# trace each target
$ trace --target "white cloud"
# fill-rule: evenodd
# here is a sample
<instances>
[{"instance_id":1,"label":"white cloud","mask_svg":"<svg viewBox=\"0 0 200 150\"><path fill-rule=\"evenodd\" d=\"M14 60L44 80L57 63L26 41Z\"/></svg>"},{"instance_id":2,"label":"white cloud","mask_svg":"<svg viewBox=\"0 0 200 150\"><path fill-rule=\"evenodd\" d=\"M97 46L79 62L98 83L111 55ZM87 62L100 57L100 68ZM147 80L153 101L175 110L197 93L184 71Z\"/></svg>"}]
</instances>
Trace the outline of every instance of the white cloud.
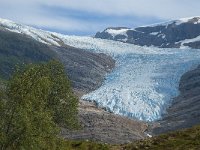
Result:
<instances>
[{"instance_id":1,"label":"white cloud","mask_svg":"<svg viewBox=\"0 0 200 150\"><path fill-rule=\"evenodd\" d=\"M188 16L193 16L200 15L200 11L199 7L200 5L200 1L198 0L145 0L43 0L43 3L47 5L55 6L59 6L76 9L81 10L89 11L93 12L97 12L110 15L131 15L136 14L142 16L153 16L167 19L183 17Z\"/></svg>"},{"instance_id":2,"label":"white cloud","mask_svg":"<svg viewBox=\"0 0 200 150\"><path fill-rule=\"evenodd\" d=\"M0 17L5 18L11 19L18 22L44 27L53 28L58 28L67 31L87 31L91 30L96 31L105 26L106 26L106 22L90 22L86 20L82 20L75 18L67 16L60 16L56 14L53 15L43 8L43 6L60 7L66 9L89 12L92 16L94 12L95 13L110 16L139 16L145 20L145 16L160 18L166 20L184 17L195 16L200 15L200 9L198 8L200 5L200 0L138 0L0 0Z\"/></svg>"}]
</instances>

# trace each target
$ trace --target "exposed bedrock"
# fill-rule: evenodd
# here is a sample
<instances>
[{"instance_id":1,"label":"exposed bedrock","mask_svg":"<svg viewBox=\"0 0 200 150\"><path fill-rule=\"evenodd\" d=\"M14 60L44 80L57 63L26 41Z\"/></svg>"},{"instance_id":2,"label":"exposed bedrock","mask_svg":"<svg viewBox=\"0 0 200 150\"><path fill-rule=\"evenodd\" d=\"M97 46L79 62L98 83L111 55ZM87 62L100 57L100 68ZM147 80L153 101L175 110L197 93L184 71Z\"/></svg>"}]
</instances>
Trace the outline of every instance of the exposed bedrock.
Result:
<instances>
[{"instance_id":1,"label":"exposed bedrock","mask_svg":"<svg viewBox=\"0 0 200 150\"><path fill-rule=\"evenodd\" d=\"M93 90L97 88L101 85L104 80L106 73L110 72L115 65L115 61L111 57L101 53L94 53L80 49L71 47L64 44L60 47L56 46L52 46L41 43L29 36L28 35L11 32L1 27L0 28L0 78L7 79L10 77L16 64L21 64L45 62L53 59L57 59L61 61L64 65L66 69L66 72L72 82L73 89L83 92L88 92Z\"/></svg>"},{"instance_id":2,"label":"exposed bedrock","mask_svg":"<svg viewBox=\"0 0 200 150\"><path fill-rule=\"evenodd\" d=\"M158 134L176 130L179 129L191 127L195 125L200 124L200 65L199 67L193 70L189 71L182 76L179 87L180 93L178 97L174 98L173 102L171 106L167 111L167 113L159 123L157 127L153 130L154 134Z\"/></svg>"},{"instance_id":3,"label":"exposed bedrock","mask_svg":"<svg viewBox=\"0 0 200 150\"><path fill-rule=\"evenodd\" d=\"M200 17L192 17L190 18L183 18L183 19L166 22L153 25L139 27L132 29L121 27L116 27L108 28L101 32L97 32L95 36L96 38L107 39L124 42L138 45L143 46L153 46L163 48L177 48L184 47L186 46L191 48L198 49L200 48Z\"/></svg>"},{"instance_id":4,"label":"exposed bedrock","mask_svg":"<svg viewBox=\"0 0 200 150\"><path fill-rule=\"evenodd\" d=\"M177 130L179 129L188 128L198 124L200 124L200 78L200 65L199 67L184 74L181 78L179 87L180 93L178 97L174 98L173 102L170 108L168 108L167 113L163 117L163 119L152 123L148 123L136 120L131 120L125 117L119 116L105 111L96 107L96 105L88 102L81 101L80 103L79 116L81 124L83 128L81 130L72 132L62 129L62 135L66 138L74 139L100 141L106 143L119 144L131 142L140 139L146 138L147 136L146 131L153 127L152 134L159 134Z\"/></svg>"},{"instance_id":5,"label":"exposed bedrock","mask_svg":"<svg viewBox=\"0 0 200 150\"><path fill-rule=\"evenodd\" d=\"M64 45L66 46L62 47L52 47L50 48L58 54L58 56L59 60L63 63L66 69L66 71L72 83L73 88L77 91L85 93L96 89L101 86L101 85L104 80L106 73L110 72L114 67L115 66L115 62L111 57L101 53L94 53L80 49Z\"/></svg>"}]
</instances>

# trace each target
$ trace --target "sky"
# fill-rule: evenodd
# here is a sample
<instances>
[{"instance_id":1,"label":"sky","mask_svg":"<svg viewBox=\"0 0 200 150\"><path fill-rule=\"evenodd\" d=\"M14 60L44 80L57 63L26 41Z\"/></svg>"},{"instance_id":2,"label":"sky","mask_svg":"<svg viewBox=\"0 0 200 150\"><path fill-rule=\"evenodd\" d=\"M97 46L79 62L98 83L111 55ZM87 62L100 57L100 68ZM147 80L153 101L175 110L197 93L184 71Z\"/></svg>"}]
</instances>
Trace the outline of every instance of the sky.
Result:
<instances>
[{"instance_id":1,"label":"sky","mask_svg":"<svg viewBox=\"0 0 200 150\"><path fill-rule=\"evenodd\" d=\"M175 19L188 17L195 16L200 16L200 0L0 0L0 18L9 19L14 21L20 23L33 26L39 28L52 31L73 35L94 35L97 31L101 31L108 27L126 27L133 28L138 26L151 24Z\"/></svg>"}]
</instances>

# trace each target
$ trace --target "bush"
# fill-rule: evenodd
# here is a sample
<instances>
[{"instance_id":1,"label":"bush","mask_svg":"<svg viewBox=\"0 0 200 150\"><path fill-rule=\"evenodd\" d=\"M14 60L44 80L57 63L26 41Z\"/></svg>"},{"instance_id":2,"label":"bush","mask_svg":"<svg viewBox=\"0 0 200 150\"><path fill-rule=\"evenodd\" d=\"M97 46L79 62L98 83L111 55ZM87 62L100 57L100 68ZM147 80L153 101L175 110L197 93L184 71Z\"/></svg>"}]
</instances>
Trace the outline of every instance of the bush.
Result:
<instances>
[{"instance_id":1,"label":"bush","mask_svg":"<svg viewBox=\"0 0 200 150\"><path fill-rule=\"evenodd\" d=\"M70 83L64 72L64 67L58 61L52 61L46 64L28 65L23 70L17 69L14 75L8 83L6 87L0 90L0 117L1 121L0 126L0 143L1 149L61 149L62 145L61 139L58 137L59 131L60 126L68 128L78 128L77 113L78 99L74 96L70 87Z\"/></svg>"}]
</instances>

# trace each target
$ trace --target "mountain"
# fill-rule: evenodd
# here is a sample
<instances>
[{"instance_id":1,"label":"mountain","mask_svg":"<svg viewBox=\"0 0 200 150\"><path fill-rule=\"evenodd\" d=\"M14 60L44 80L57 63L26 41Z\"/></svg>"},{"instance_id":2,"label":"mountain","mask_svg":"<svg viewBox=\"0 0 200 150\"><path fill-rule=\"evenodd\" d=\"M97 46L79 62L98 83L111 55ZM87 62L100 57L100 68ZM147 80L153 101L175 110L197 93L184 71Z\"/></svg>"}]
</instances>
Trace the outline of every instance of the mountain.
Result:
<instances>
[{"instance_id":1,"label":"mountain","mask_svg":"<svg viewBox=\"0 0 200 150\"><path fill-rule=\"evenodd\" d=\"M47 45L44 44L32 39L28 36L10 32L0 28L0 78L4 80L10 79L9 78L15 69L16 65L22 65L25 63L33 63L46 62L52 59L56 59L57 56L55 52L49 49Z\"/></svg>"},{"instance_id":2,"label":"mountain","mask_svg":"<svg viewBox=\"0 0 200 150\"><path fill-rule=\"evenodd\" d=\"M114 41L89 37L71 36L41 30L31 27L15 23L7 20L1 19L0 24L1 27L9 32L25 35L37 41L46 45L51 51L56 52L58 59L64 63L67 71L75 89L84 93L82 99L88 100L96 102L98 106L102 107L113 113L129 117L133 119L137 119L145 121L154 121L160 118L166 110L171 102L172 98L178 95L178 83L182 75L193 67L197 66L200 62L200 54L198 50L193 50L187 49L183 50L177 49L164 49L148 47L143 47L125 43ZM115 65L115 68L106 77L104 82L105 76Z\"/></svg>"},{"instance_id":3,"label":"mountain","mask_svg":"<svg viewBox=\"0 0 200 150\"><path fill-rule=\"evenodd\" d=\"M0 61L0 65L3 66L1 74L3 79L8 79L12 73L16 63L21 64L45 62L54 59L61 61L65 66L67 75L68 75L72 82L73 88L78 96L82 96L82 95L96 89L101 86L106 74L112 71L115 65L115 61L112 56L109 56L110 53L105 54L107 50L114 46L108 41L107 46L103 43L107 41L98 40L88 37L69 36L41 30L20 24L4 19L0 19L0 57L5 59ZM80 105L79 112L81 124L83 126L82 130L76 131L79 133L74 133L71 131L62 130L62 136L71 139L85 139L95 140L112 143L121 143L130 142L130 140L140 139L147 136L144 132L147 127L146 123L141 121L134 121L124 117L113 114L102 109L97 109L95 104L92 104L88 102L80 101ZM103 44L107 47L103 47L104 51L102 51ZM93 46L96 47L94 52ZM116 139L116 131L118 136ZM98 43L100 48L97 48Z\"/></svg>"},{"instance_id":4,"label":"mountain","mask_svg":"<svg viewBox=\"0 0 200 150\"><path fill-rule=\"evenodd\" d=\"M96 33L95 38L97 38L113 40L134 44L142 46L152 46L162 48L185 48L189 47L190 48L199 49L200 47L200 17L192 17L188 18L185 18L168 22L155 24L154 25L144 26L138 27L133 29L121 27L113 28L108 28L101 32Z\"/></svg>"},{"instance_id":5,"label":"mountain","mask_svg":"<svg viewBox=\"0 0 200 150\"><path fill-rule=\"evenodd\" d=\"M158 121L159 125L153 130L154 134L159 134L177 130L177 129L188 128L198 124L200 124L200 110L199 112L200 106L200 66L198 66L198 67L194 69L189 71L182 76L180 80L179 87L180 94L176 97L175 97L171 106L167 109L167 113L164 115L162 119Z\"/></svg>"},{"instance_id":6,"label":"mountain","mask_svg":"<svg viewBox=\"0 0 200 150\"><path fill-rule=\"evenodd\" d=\"M115 61L111 57L101 53L94 53L77 48L67 45L63 41L61 35L37 29L27 26L16 23L9 20L4 19L0 19L0 75L1 79L5 80L9 78L14 70L16 65L20 65L30 63L35 63L44 62L48 61L52 59L56 59L60 61L65 65L66 71L68 75L72 82L72 85L77 92L83 93L94 90L101 85L105 75L108 72L114 67Z\"/></svg>"},{"instance_id":7,"label":"mountain","mask_svg":"<svg viewBox=\"0 0 200 150\"><path fill-rule=\"evenodd\" d=\"M146 132L149 122L153 123L160 119L161 129L155 129L155 133L165 132L199 123L199 116L197 112L199 105L195 105L197 109L192 104L199 100L191 96L195 91L191 90L187 92L187 87L191 85L193 90L198 83L198 71L192 75L187 77L181 78L183 74L197 67L200 63L200 50L192 49L182 45L184 49L174 48L159 48L134 45L122 40L123 42L90 37L72 36L64 35L57 33L45 31L0 18L0 41L2 41L0 45L0 57L3 61L0 64L4 65L2 73L5 78L11 74L15 62L26 63L31 63L47 61L51 59L57 59L65 65L66 72L71 80L74 90L79 93L81 98L87 101L93 101L95 110L81 102L80 107L80 119L83 126L83 130L73 133L63 131L63 136L67 138L78 139L92 139L105 142L116 143L120 143L129 142L129 140L140 139L149 135ZM188 23L182 19L174 23L162 24L157 28L168 29L173 24L177 27ZM117 28L117 30L109 29L115 36L121 35L126 36L131 29L123 28ZM169 123L184 117L188 118L185 120L180 120L180 126L172 126L169 130L165 123ZM137 33L144 33L153 28L155 28L159 25L144 27L137 28ZM178 96L176 101L179 106L172 103L172 99ZM183 86L178 90L180 78ZM108 111L107 112L97 109L96 106ZM184 36L180 35L179 39L184 40ZM179 96L179 90L182 92L183 96ZM199 23L190 23L195 26ZM142 41L148 45L148 41ZM168 116L164 116L168 110ZM117 115L125 116L126 118L118 116ZM198 116L192 119L191 116ZM182 111L183 106L186 111ZM141 43L143 37L141 35ZM189 124L190 120L193 124ZM9 63L13 65L6 65Z\"/></svg>"}]
</instances>

